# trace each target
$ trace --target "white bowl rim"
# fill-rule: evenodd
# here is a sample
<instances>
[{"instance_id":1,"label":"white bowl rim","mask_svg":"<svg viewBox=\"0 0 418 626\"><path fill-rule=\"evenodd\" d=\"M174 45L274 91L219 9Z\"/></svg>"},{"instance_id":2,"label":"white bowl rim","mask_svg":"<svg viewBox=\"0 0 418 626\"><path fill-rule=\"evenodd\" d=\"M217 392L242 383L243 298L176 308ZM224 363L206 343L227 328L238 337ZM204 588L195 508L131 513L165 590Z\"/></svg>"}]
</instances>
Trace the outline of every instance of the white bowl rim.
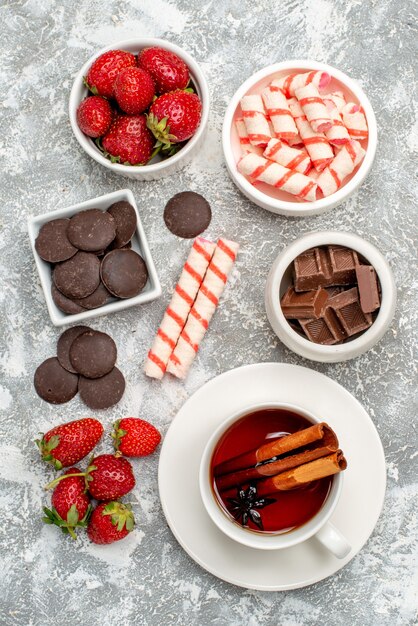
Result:
<instances>
[{"instance_id":1,"label":"white bowl rim","mask_svg":"<svg viewBox=\"0 0 418 626\"><path fill-rule=\"evenodd\" d=\"M344 231L321 231L306 233L289 244L277 257L270 271L265 288L265 305L268 310L271 306L273 316L280 330L280 335L273 329L285 345L299 354L307 358L325 358L331 356L345 358L353 358L365 352L379 341L388 328L393 318L396 307L396 287L392 271L387 261L380 251L372 244L356 234ZM284 316L280 304L280 285L285 272L296 256L313 247L334 244L350 248L356 251L366 258L375 269L379 279L381 288L381 305L376 318L371 327L356 338L348 342L331 346L317 344L302 336L293 330Z\"/></svg>"},{"instance_id":2,"label":"white bowl rim","mask_svg":"<svg viewBox=\"0 0 418 626\"><path fill-rule=\"evenodd\" d=\"M341 203L357 188L361 185L371 168L375 156L377 145L377 125L375 115L370 102L360 85L353 79L340 70L325 63L304 59L292 59L267 66L258 71L248 78L238 89L232 97L225 114L222 131L222 142L224 155L228 169L234 181L257 205L262 206L268 205L273 212L284 210L297 216L308 215L327 210ZM354 177L337 191L329 196L312 202L290 202L270 197L255 187L237 170L236 163L231 146L230 135L233 117L240 100L254 84L273 73L293 69L325 71L344 85L356 95L365 112L369 129L368 145L364 159Z\"/></svg>"},{"instance_id":3,"label":"white bowl rim","mask_svg":"<svg viewBox=\"0 0 418 626\"><path fill-rule=\"evenodd\" d=\"M190 54L175 44L165 40L156 38L142 38L136 39L132 38L118 41L100 49L88 59L77 73L71 89L69 101L69 114L71 127L76 138L83 149L100 164L115 172L127 175L142 172L150 174L162 171L168 164L172 165L177 163L189 154L204 132L209 118L210 98L209 89L206 77L198 64ZM183 148L176 154L166 159L154 164L139 166L135 166L113 163L91 145L91 140L79 129L76 118L77 109L80 103L77 92L83 79L94 60L109 50L121 49L125 47L138 47L138 51L146 47L156 46L164 48L178 55L185 61L196 80L198 89L201 93L202 109L202 114L198 129Z\"/></svg>"}]
</instances>

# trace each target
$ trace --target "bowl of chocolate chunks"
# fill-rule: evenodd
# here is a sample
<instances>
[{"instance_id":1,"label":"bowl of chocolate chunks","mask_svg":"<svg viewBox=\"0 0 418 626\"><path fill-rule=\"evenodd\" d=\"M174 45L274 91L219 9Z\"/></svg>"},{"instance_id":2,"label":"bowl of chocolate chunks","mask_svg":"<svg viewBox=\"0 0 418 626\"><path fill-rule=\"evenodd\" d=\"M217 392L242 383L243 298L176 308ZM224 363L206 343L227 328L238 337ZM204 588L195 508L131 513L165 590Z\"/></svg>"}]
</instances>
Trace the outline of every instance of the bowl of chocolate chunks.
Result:
<instances>
[{"instance_id":1,"label":"bowl of chocolate chunks","mask_svg":"<svg viewBox=\"0 0 418 626\"><path fill-rule=\"evenodd\" d=\"M320 362L337 362L357 357L367 351L381 339L392 321L396 305L396 289L392 272L387 261L376 247L353 233L330 231L305 234L291 244L280 253L270 270L265 289L265 304L268 319L275 333L286 346L303 357Z\"/></svg>"}]
</instances>

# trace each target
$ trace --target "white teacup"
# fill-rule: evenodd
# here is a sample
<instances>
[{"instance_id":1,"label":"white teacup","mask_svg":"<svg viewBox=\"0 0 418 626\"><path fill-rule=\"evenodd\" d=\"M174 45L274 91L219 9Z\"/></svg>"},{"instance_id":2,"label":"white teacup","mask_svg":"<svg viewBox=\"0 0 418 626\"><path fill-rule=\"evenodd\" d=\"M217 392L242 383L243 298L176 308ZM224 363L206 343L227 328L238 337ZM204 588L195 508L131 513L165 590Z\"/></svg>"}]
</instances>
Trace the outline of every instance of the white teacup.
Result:
<instances>
[{"instance_id":1,"label":"white teacup","mask_svg":"<svg viewBox=\"0 0 418 626\"><path fill-rule=\"evenodd\" d=\"M343 473L334 475L329 493L320 510L306 523L288 532L278 534L254 532L240 526L232 520L222 508L214 495L211 483L211 460L215 449L221 437L233 423L246 415L255 411L266 409L284 409L301 415L314 424L322 421L306 410L292 404L270 402L247 407L227 418L216 430L208 441L203 453L200 466L199 479L200 493L207 512L212 520L220 530L233 540L252 548L269 550L287 548L300 543L314 536L327 549L338 558L345 558L352 548L345 538L329 521L337 505L341 493L343 482Z\"/></svg>"}]
</instances>

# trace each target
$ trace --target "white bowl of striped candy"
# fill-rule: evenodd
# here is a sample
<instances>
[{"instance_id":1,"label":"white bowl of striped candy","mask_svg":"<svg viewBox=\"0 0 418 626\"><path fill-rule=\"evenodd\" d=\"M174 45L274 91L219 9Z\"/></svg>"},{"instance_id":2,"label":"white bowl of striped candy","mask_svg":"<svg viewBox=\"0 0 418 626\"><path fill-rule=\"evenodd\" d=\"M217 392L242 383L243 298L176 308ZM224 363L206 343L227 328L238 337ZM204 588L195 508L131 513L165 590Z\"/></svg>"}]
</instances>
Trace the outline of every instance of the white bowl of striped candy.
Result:
<instances>
[{"instance_id":1,"label":"white bowl of striped candy","mask_svg":"<svg viewBox=\"0 0 418 626\"><path fill-rule=\"evenodd\" d=\"M241 85L232 98L225 115L222 136L223 151L230 176L242 193L259 206L275 213L290 216L317 215L341 204L359 188L371 169L377 146L377 126L372 106L358 83L340 71L326 64L307 60L293 60L268 66L253 75ZM304 74L303 78L286 78Z\"/></svg>"}]
</instances>

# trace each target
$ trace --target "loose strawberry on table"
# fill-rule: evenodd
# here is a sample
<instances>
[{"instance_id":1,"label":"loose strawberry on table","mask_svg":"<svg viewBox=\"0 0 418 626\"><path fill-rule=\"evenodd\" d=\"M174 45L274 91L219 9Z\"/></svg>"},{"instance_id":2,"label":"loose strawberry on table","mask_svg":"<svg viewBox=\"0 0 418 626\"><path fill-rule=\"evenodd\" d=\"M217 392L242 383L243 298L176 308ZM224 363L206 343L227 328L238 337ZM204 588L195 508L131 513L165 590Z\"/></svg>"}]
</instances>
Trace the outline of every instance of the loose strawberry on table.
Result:
<instances>
[{"instance_id":1,"label":"loose strawberry on table","mask_svg":"<svg viewBox=\"0 0 418 626\"><path fill-rule=\"evenodd\" d=\"M89 537L91 541L97 544L109 544L124 538L133 530L135 522L134 517L129 505L126 505L119 502L112 501L99 504L94 510L91 516L87 531Z\"/></svg>"},{"instance_id":2,"label":"loose strawberry on table","mask_svg":"<svg viewBox=\"0 0 418 626\"><path fill-rule=\"evenodd\" d=\"M189 70L186 64L182 59L172 52L163 48L157 47L150 47L140 51L138 55L138 65L149 73L152 77L155 83L156 89L160 94L178 89L186 89L190 79Z\"/></svg>"},{"instance_id":3,"label":"loose strawberry on table","mask_svg":"<svg viewBox=\"0 0 418 626\"><path fill-rule=\"evenodd\" d=\"M114 430L112 434L114 441L114 446L117 452L129 457L137 457L146 456L153 453L160 442L161 436L159 432L153 425L146 421L139 418L129 417L114 422Z\"/></svg>"},{"instance_id":4,"label":"loose strawberry on table","mask_svg":"<svg viewBox=\"0 0 418 626\"><path fill-rule=\"evenodd\" d=\"M42 438L35 441L39 448L43 460L51 464L57 469L70 466L78 462L91 452L92 449L96 446L103 434L104 430L102 424L97 420L93 418L81 418L55 427L43 435Z\"/></svg>"},{"instance_id":5,"label":"loose strawberry on table","mask_svg":"<svg viewBox=\"0 0 418 626\"><path fill-rule=\"evenodd\" d=\"M146 110L153 100L155 93L155 87L153 79L148 72L141 68L137 67L130 67L121 71L117 76L114 85L114 95L121 109L128 114L139 114Z\"/></svg>"},{"instance_id":6,"label":"loose strawberry on table","mask_svg":"<svg viewBox=\"0 0 418 626\"><path fill-rule=\"evenodd\" d=\"M148 127L152 132L157 140L166 146L182 142L192 137L198 128L201 119L202 107L201 101L197 95L188 91L180 90L176 90L162 95L157 98L150 107L148 117Z\"/></svg>"},{"instance_id":7,"label":"loose strawberry on table","mask_svg":"<svg viewBox=\"0 0 418 626\"><path fill-rule=\"evenodd\" d=\"M99 56L92 64L85 78L85 83L89 90L95 95L100 95L110 98L114 96L114 92L113 88L116 77L124 68L137 65L136 57L132 54L128 52L120 50L111 50Z\"/></svg>"},{"instance_id":8,"label":"loose strawberry on table","mask_svg":"<svg viewBox=\"0 0 418 626\"><path fill-rule=\"evenodd\" d=\"M77 123L82 132L90 137L95 138L99 137L105 134L109 128L111 123L113 114L112 109L108 101L104 98L100 96L91 96L82 101L77 110Z\"/></svg>"},{"instance_id":9,"label":"loose strawberry on table","mask_svg":"<svg viewBox=\"0 0 418 626\"><path fill-rule=\"evenodd\" d=\"M112 162L118 162L129 165L143 165L147 163L151 157L155 141L153 136L147 127L147 121L145 115L130 116L126 115L121 115L114 120L109 130L102 139L102 145L106 156L109 155Z\"/></svg>"},{"instance_id":10,"label":"loose strawberry on table","mask_svg":"<svg viewBox=\"0 0 418 626\"><path fill-rule=\"evenodd\" d=\"M76 467L72 467L65 472L64 475L70 475L66 479L58 483L53 492L51 500L52 510L46 507L42 508L45 514L43 521L48 524L55 524L65 533L76 539L75 527L86 527L91 509L90 504L90 499L87 493L84 478L81 476L72 476L72 474L80 474L80 470Z\"/></svg>"}]
</instances>

